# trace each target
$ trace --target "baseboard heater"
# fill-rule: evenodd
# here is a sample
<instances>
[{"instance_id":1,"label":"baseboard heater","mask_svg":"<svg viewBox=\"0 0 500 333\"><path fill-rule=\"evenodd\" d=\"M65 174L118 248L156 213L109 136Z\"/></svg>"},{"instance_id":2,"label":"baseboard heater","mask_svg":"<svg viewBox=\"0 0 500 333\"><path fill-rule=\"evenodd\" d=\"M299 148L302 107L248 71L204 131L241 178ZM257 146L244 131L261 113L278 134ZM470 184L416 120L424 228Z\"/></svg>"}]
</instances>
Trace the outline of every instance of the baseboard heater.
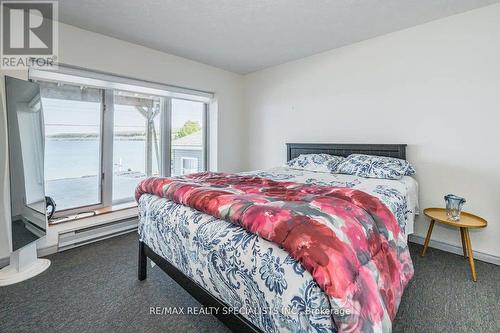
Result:
<instances>
[{"instance_id":1,"label":"baseboard heater","mask_svg":"<svg viewBox=\"0 0 500 333\"><path fill-rule=\"evenodd\" d=\"M138 225L138 221L136 217L127 219L97 225L66 232L62 232L59 234L58 251L62 251L95 242L131 232L137 230Z\"/></svg>"}]
</instances>

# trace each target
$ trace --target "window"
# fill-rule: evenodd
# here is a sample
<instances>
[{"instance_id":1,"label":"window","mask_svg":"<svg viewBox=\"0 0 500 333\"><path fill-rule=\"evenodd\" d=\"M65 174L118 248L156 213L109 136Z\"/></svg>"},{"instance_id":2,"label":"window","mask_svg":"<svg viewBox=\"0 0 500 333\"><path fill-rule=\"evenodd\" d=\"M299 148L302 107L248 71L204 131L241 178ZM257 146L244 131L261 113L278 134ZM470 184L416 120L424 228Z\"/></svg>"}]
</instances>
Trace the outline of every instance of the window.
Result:
<instances>
[{"instance_id":1,"label":"window","mask_svg":"<svg viewBox=\"0 0 500 333\"><path fill-rule=\"evenodd\" d=\"M208 104L213 97L210 93L189 90L60 66L58 71L47 71L30 69L30 78L41 84L42 106L45 124L45 175L46 193L56 201L57 207L56 216L63 216L134 201L135 186L143 179L150 176L177 176L207 170L207 130Z\"/></svg>"},{"instance_id":2,"label":"window","mask_svg":"<svg viewBox=\"0 0 500 333\"><path fill-rule=\"evenodd\" d=\"M205 169L204 161L205 149L205 111L206 107L205 103L176 99L172 99L171 102L172 113L171 111L172 123L171 175L176 176L199 172Z\"/></svg>"},{"instance_id":3,"label":"window","mask_svg":"<svg viewBox=\"0 0 500 333\"><path fill-rule=\"evenodd\" d=\"M192 173L195 173L199 171L198 167L199 163L199 159L198 158L188 157L181 157L182 167L181 174L184 175Z\"/></svg>"},{"instance_id":4,"label":"window","mask_svg":"<svg viewBox=\"0 0 500 333\"><path fill-rule=\"evenodd\" d=\"M132 200L135 189L139 181L147 177L160 175L161 166L160 145L161 136L160 121L162 99L158 97L137 94L124 91L114 91L114 128L113 151L113 204Z\"/></svg>"},{"instance_id":5,"label":"window","mask_svg":"<svg viewBox=\"0 0 500 333\"><path fill-rule=\"evenodd\" d=\"M45 126L45 181L46 195L50 196L56 201L58 210L65 210L82 207L101 205L101 149L102 141L101 132L102 126L101 122L103 105L102 90L77 86L69 84L58 84L46 82L40 82L43 114Z\"/></svg>"}]
</instances>

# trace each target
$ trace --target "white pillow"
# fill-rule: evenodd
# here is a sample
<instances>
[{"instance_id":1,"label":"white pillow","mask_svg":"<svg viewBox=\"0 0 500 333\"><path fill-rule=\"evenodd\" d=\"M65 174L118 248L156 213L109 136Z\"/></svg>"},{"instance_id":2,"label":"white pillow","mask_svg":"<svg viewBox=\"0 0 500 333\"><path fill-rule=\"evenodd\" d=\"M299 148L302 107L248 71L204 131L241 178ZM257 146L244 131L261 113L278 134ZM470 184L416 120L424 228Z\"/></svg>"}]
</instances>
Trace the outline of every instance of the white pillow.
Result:
<instances>
[{"instance_id":1,"label":"white pillow","mask_svg":"<svg viewBox=\"0 0 500 333\"><path fill-rule=\"evenodd\" d=\"M345 160L338 165L337 170L338 173L353 175L368 178L393 179L400 179L406 175L410 176L416 173L415 171L408 161L401 159L388 157L359 154L353 154L348 156Z\"/></svg>"},{"instance_id":2,"label":"white pillow","mask_svg":"<svg viewBox=\"0 0 500 333\"><path fill-rule=\"evenodd\" d=\"M313 171L317 172L336 173L337 167L345 158L340 156L336 156L327 154L303 154L287 162L287 166L291 168L298 169Z\"/></svg>"}]
</instances>

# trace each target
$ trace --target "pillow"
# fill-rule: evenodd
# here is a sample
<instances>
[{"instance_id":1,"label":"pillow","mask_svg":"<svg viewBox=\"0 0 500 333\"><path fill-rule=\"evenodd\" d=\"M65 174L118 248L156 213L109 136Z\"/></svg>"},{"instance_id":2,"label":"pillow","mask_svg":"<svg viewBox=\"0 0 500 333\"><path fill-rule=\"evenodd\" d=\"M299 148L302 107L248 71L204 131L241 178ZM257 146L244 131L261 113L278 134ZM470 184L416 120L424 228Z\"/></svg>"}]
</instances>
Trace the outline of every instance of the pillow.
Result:
<instances>
[{"instance_id":1,"label":"pillow","mask_svg":"<svg viewBox=\"0 0 500 333\"><path fill-rule=\"evenodd\" d=\"M415 171L408 161L396 158L358 154L353 154L348 156L345 160L338 165L337 172L340 173L354 175L369 178L392 179L400 179L406 175L410 176L414 174Z\"/></svg>"},{"instance_id":2,"label":"pillow","mask_svg":"<svg viewBox=\"0 0 500 333\"><path fill-rule=\"evenodd\" d=\"M327 172L329 173L336 172L337 166L346 158L339 156L335 156L327 154L303 154L287 162L286 166L291 168L300 169L319 172Z\"/></svg>"}]
</instances>

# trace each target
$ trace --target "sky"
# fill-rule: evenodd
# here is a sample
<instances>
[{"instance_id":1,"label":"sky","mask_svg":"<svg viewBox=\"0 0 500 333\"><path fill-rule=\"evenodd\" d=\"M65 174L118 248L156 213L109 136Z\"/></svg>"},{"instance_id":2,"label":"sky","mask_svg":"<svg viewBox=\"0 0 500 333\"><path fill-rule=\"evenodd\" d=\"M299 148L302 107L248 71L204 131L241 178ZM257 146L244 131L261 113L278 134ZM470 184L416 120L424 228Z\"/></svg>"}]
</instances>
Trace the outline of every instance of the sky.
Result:
<instances>
[{"instance_id":1,"label":"sky","mask_svg":"<svg viewBox=\"0 0 500 333\"><path fill-rule=\"evenodd\" d=\"M51 135L65 133L99 133L101 120L101 103L47 98L42 98L42 105L44 116L46 135ZM172 112L173 130L182 127L185 122L189 120L198 121L201 125L203 114L203 103L174 99L172 101ZM120 105L115 105L115 131L137 131L145 128L144 117L138 112L134 106Z\"/></svg>"}]
</instances>

